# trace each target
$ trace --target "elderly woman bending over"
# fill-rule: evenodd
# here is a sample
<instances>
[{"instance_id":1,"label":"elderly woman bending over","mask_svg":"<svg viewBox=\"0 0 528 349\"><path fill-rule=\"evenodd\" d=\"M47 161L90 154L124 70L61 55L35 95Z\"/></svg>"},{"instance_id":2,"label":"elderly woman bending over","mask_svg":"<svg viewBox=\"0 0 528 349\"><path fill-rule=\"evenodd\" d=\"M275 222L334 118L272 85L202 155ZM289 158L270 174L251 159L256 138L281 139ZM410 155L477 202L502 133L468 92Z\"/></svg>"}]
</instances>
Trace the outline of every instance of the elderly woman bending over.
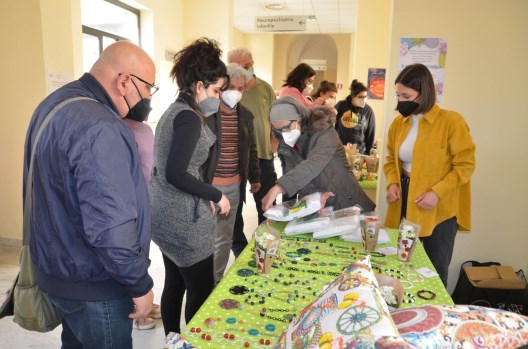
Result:
<instances>
[{"instance_id":1,"label":"elderly woman bending over","mask_svg":"<svg viewBox=\"0 0 528 349\"><path fill-rule=\"evenodd\" d=\"M286 96L277 100L271 107L270 116L273 134L280 140L278 152L285 158L285 173L268 192L262 201L264 210L270 208L278 194L284 194L291 196L296 194L305 195L315 192L325 192L326 205L339 209L359 204L365 211L371 211L375 209L375 205L361 188L349 170L343 146L333 125L335 121L335 113L327 106L318 106L309 110L291 97Z\"/></svg>"}]
</instances>

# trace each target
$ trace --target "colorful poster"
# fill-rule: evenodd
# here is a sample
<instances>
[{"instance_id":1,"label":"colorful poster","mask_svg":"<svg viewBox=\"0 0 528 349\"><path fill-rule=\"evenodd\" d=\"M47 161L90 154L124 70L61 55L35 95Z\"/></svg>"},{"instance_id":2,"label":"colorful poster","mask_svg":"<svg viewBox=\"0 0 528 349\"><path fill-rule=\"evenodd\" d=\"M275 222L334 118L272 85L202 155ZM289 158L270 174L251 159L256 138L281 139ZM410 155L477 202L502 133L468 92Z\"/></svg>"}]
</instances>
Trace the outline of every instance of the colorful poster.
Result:
<instances>
[{"instance_id":1,"label":"colorful poster","mask_svg":"<svg viewBox=\"0 0 528 349\"><path fill-rule=\"evenodd\" d=\"M384 98L385 78L386 70L382 68L369 68L368 71L368 83L367 81L368 96L370 99L374 99L383 100Z\"/></svg>"},{"instance_id":2,"label":"colorful poster","mask_svg":"<svg viewBox=\"0 0 528 349\"><path fill-rule=\"evenodd\" d=\"M398 73L402 71L405 66L417 63L422 63L428 67L433 77L437 93L437 101L440 102L442 98L445 72L445 68L447 48L447 38L401 38L400 43L400 52L398 68Z\"/></svg>"}]
</instances>

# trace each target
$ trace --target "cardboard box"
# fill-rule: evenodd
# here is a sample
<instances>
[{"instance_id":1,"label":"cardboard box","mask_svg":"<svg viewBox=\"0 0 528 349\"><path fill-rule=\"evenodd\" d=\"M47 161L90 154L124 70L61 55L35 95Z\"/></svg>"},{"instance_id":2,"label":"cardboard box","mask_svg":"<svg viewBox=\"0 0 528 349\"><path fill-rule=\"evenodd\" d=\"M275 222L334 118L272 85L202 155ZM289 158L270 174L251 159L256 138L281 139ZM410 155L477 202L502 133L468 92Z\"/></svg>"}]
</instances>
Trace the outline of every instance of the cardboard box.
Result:
<instances>
[{"instance_id":1,"label":"cardboard box","mask_svg":"<svg viewBox=\"0 0 528 349\"><path fill-rule=\"evenodd\" d=\"M478 267L465 266L463 268L470 282L476 287L481 288L504 289L524 289L526 286L526 281L518 278L511 266L500 266Z\"/></svg>"}]
</instances>

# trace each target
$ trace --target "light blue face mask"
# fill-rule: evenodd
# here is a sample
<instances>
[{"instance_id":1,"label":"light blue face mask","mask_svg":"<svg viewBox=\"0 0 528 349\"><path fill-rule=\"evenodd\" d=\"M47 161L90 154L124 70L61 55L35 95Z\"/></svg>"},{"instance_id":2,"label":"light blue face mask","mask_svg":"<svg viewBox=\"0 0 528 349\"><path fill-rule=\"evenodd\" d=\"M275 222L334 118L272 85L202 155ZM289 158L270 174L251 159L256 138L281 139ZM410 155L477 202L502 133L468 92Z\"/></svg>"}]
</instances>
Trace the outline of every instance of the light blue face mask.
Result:
<instances>
[{"instance_id":1,"label":"light blue face mask","mask_svg":"<svg viewBox=\"0 0 528 349\"><path fill-rule=\"evenodd\" d=\"M251 69L248 69L248 80L252 78L254 74L253 72L253 68L249 68Z\"/></svg>"},{"instance_id":2,"label":"light blue face mask","mask_svg":"<svg viewBox=\"0 0 528 349\"><path fill-rule=\"evenodd\" d=\"M207 96L207 98L199 102L200 108L204 116L207 117L216 113L219 109L220 103L220 99L212 97L209 97L207 93L207 89L205 89L205 92Z\"/></svg>"}]
</instances>

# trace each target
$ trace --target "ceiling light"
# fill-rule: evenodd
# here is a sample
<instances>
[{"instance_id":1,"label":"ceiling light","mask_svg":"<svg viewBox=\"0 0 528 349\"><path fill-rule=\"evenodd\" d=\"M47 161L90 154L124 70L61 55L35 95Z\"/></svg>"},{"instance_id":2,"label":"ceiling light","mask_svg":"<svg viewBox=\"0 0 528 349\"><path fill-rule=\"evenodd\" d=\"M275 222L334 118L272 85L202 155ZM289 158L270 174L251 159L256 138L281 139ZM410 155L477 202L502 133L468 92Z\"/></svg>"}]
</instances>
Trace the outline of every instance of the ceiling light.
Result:
<instances>
[{"instance_id":1,"label":"ceiling light","mask_svg":"<svg viewBox=\"0 0 528 349\"><path fill-rule=\"evenodd\" d=\"M276 3L273 3L265 5L265 8L271 10L280 10L284 9L285 6L282 4Z\"/></svg>"}]
</instances>

